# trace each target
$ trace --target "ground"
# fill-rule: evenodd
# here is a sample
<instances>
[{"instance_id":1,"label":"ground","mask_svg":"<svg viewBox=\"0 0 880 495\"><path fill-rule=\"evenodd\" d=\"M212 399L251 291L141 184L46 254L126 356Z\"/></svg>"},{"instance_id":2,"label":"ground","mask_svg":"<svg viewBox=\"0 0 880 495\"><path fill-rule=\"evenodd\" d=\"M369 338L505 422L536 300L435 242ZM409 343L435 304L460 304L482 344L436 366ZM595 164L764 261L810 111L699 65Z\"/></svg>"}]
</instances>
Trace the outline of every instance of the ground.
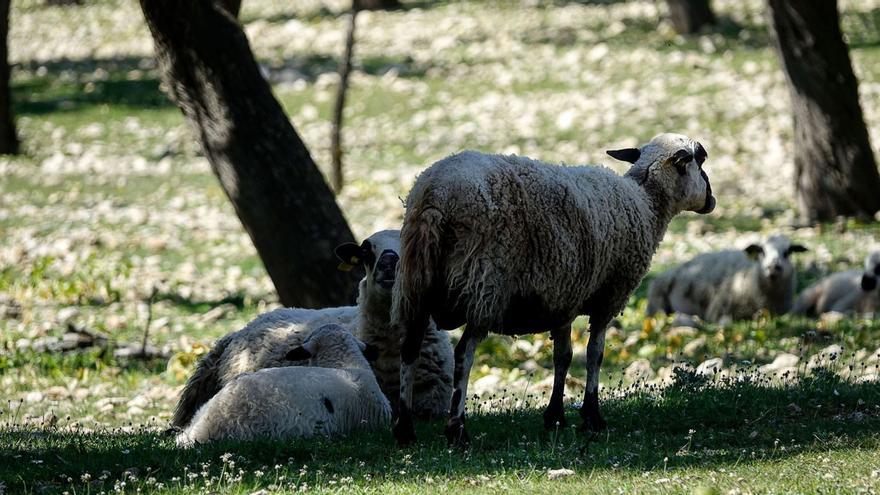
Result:
<instances>
[{"instance_id":1,"label":"ground","mask_svg":"<svg viewBox=\"0 0 880 495\"><path fill-rule=\"evenodd\" d=\"M244 493L305 485L327 491L420 492L428 483L440 490L527 491L877 492L880 488L880 385L876 384L880 321L856 318L812 320L764 316L750 322L676 330L668 319L644 319L645 287L639 289L609 336L602 385L609 432L587 440L568 427L544 433L539 415L552 356L547 337L487 339L477 354L469 427L476 440L468 454L445 449L438 424L419 425L422 446L398 451L385 431L332 442L226 444L182 453L162 434L179 390L195 359L217 338L278 304L260 261L175 107L163 96L146 27L133 0L94 0L81 7L49 7L39 0L13 1L9 36L15 106L25 154L0 161L0 446L0 487L11 493L131 491L182 493L223 490ZM421 168L460 149L515 153L568 164L598 163L623 171L603 150L635 145L664 130L686 133L701 141L710 152L706 167L720 206L711 216L682 215L674 221L654 260L651 276L697 252L739 246L780 231L811 248L796 259L799 288L829 272L857 266L877 241L880 226L849 221L793 230L792 133L785 79L769 46L761 1L714 1L722 24L704 37L677 38L664 20L664 2L634 0L625 2L409 2L403 11L362 13L345 133L346 185L338 200L358 238L401 223L403 197ZM323 170L329 163L329 118L346 20L344 2L247 0L241 16L254 50L283 105ZM880 139L880 1L840 2L865 114L875 151ZM140 342L147 326L149 343L170 357L145 361L116 357L105 346L63 353L54 349L70 326L107 336L114 347ZM568 402L576 403L582 376L585 321L575 324L576 355ZM712 379L672 368L677 362L696 366L712 357L723 360ZM785 377L759 377L786 370L770 363L790 353L798 362ZM549 472L563 467L575 473L550 480Z\"/></svg>"}]
</instances>

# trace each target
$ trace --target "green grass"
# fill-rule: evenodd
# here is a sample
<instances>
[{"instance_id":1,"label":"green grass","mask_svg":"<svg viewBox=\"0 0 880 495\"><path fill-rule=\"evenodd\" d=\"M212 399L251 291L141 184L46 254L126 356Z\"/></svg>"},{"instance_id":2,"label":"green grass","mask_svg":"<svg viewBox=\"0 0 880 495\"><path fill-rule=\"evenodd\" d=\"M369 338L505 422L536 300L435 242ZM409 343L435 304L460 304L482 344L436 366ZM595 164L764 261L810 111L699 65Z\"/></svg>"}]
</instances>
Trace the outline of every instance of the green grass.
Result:
<instances>
[{"instance_id":1,"label":"green grass","mask_svg":"<svg viewBox=\"0 0 880 495\"><path fill-rule=\"evenodd\" d=\"M623 493L875 492L880 489L880 386L822 373L804 374L811 356L832 343L844 347L837 370L878 371L865 357L880 346L880 319L853 318L827 322L788 317L764 317L728 325L701 324L688 338L671 334L670 319L644 319L646 287L652 276L703 249L727 248L744 238L788 229L792 206L753 191L749 175L774 147L755 142L755 129L787 143L791 133L764 104L727 112L753 84L774 96L784 83L755 2L715 1L721 24L701 37L683 38L629 7L639 2L547 2L528 8L506 1L407 2L407 10L373 16L360 33L346 122L347 185L339 201L358 235L395 225L408 177L431 161L462 148L517 152L568 163L607 162L600 149L670 128L710 137L710 175L725 177L734 194L716 186L721 212L708 216L683 215L673 221L650 274L608 335L602 376L604 409L611 430L590 440L567 428L545 433L538 406L546 398L536 391L526 406L514 402L548 376L553 351L546 335L516 339L494 335L481 344L471 381L490 374L503 376L501 388L472 403L468 426L475 442L467 453L445 448L439 423L418 425L420 445L398 450L384 430L337 440L225 443L182 452L162 433L177 392L206 346L276 304L271 286L215 177L206 167L178 109L161 92L155 61L142 50L108 50L117 40L100 40L120 19L111 14L141 15L130 0L99 0L66 10L26 0L12 5L13 101L26 154L3 160L0 191L0 493L102 493L118 488L131 493L248 493L302 487L332 493L496 492ZM327 165L326 129L334 87L316 83L339 63L335 45L320 41L339 30L346 20L321 2L290 6L256 0L244 3L243 23L263 33L251 42L270 71L295 69L306 77L300 86L278 85L274 91L321 167ZM880 233L880 225L851 222L789 233L812 249L797 259L799 289L830 271L853 268ZM720 356L733 376L754 377L754 369L785 352L800 356L798 382L782 379L708 383L689 375L664 392L623 376L636 359L646 359L654 370ZM64 353L35 350L29 344L61 336L68 326L59 313L72 311L71 323L108 336L114 347L140 341L144 332L146 299L153 286L161 288L152 305L151 344L169 349L170 358L145 361L113 357L113 347ZM877 120L872 90L880 79L877 10L851 1L842 15L868 118ZM370 36L416 18L427 33L452 18L475 25L442 49L429 49L439 36L416 37L406 54ZM55 26L59 39L87 30L86 55L45 55L29 33L15 32L22 26ZM291 51L264 42L291 26L322 32L313 45ZM575 322L573 377L583 378L586 320ZM586 102L593 105L580 113L571 128L558 126L559 112ZM548 469L573 468L574 476L549 481ZM705 346L686 356L685 345L702 337ZM589 51L605 43L608 53L594 61ZM567 22L584 9L596 11L581 22ZM228 311L209 321L202 317L218 306ZM39 425L43 417L56 415L55 426ZM39 44L63 46L68 40L46 39ZM633 102L658 95L647 108ZM58 164L78 166L69 171L52 169Z\"/></svg>"},{"instance_id":2,"label":"green grass","mask_svg":"<svg viewBox=\"0 0 880 495\"><path fill-rule=\"evenodd\" d=\"M880 384L854 384L822 373L795 386L773 387L749 381L706 382L691 375L683 377L661 395L632 389L602 404L611 429L595 437L583 436L570 427L544 432L537 410L520 407L471 416L468 426L474 440L467 452L446 448L439 423L418 424L419 444L405 449L395 448L388 432L360 433L349 439L272 442L219 443L190 450L178 450L155 426L88 431L63 418L53 427L22 428L16 424L14 405L2 412L7 424L0 429L0 440L6 446L0 454L0 481L13 493L39 493L65 490L78 493L108 491L123 480L126 491L190 493L205 489L244 494L261 489L277 491L306 486L319 492L421 493L427 484L435 490L524 493L545 491L614 493L618 490L687 493L699 487L724 492L734 488L750 492L809 492L832 489L855 492L877 486L875 470L880 459L880 409ZM554 481L548 480L548 469L571 468L575 475ZM568 421L577 421L573 410Z\"/></svg>"}]
</instances>

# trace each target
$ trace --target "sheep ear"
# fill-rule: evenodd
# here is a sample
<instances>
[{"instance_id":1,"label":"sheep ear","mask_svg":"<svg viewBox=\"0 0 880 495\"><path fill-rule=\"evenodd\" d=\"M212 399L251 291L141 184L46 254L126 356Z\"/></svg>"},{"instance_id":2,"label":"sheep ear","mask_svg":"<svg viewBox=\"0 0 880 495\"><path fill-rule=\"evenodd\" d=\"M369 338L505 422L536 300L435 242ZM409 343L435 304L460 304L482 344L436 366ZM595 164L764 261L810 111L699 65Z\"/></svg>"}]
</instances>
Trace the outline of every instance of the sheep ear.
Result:
<instances>
[{"instance_id":1,"label":"sheep ear","mask_svg":"<svg viewBox=\"0 0 880 495\"><path fill-rule=\"evenodd\" d=\"M340 245L335 248L334 252L341 262L338 266L338 270L347 272L351 270L362 263L362 254L363 252L362 247L354 243L348 242Z\"/></svg>"},{"instance_id":2,"label":"sheep ear","mask_svg":"<svg viewBox=\"0 0 880 495\"><path fill-rule=\"evenodd\" d=\"M805 252L809 250L808 248L802 245L798 244L793 244L787 249L788 253L796 253Z\"/></svg>"},{"instance_id":3,"label":"sheep ear","mask_svg":"<svg viewBox=\"0 0 880 495\"><path fill-rule=\"evenodd\" d=\"M376 361L379 357L379 352L378 348L374 345L370 344L364 344L362 351L364 356L367 361L371 363Z\"/></svg>"},{"instance_id":4,"label":"sheep ear","mask_svg":"<svg viewBox=\"0 0 880 495\"><path fill-rule=\"evenodd\" d=\"M616 159L634 164L639 159L641 152L638 148L625 148L624 149L612 150L605 151L608 155Z\"/></svg>"},{"instance_id":5,"label":"sheep ear","mask_svg":"<svg viewBox=\"0 0 880 495\"><path fill-rule=\"evenodd\" d=\"M759 258L760 256L764 254L764 249L759 245L755 244L751 244L744 249L744 251L750 259L754 260Z\"/></svg>"},{"instance_id":6,"label":"sheep ear","mask_svg":"<svg viewBox=\"0 0 880 495\"><path fill-rule=\"evenodd\" d=\"M867 274L863 274L861 281L861 287L863 291L868 292L873 290L876 288L878 283L876 278Z\"/></svg>"},{"instance_id":7,"label":"sheep ear","mask_svg":"<svg viewBox=\"0 0 880 495\"><path fill-rule=\"evenodd\" d=\"M310 352L302 346L297 346L288 352L285 357L286 360L295 361L301 361L310 359L312 357L312 353Z\"/></svg>"}]
</instances>

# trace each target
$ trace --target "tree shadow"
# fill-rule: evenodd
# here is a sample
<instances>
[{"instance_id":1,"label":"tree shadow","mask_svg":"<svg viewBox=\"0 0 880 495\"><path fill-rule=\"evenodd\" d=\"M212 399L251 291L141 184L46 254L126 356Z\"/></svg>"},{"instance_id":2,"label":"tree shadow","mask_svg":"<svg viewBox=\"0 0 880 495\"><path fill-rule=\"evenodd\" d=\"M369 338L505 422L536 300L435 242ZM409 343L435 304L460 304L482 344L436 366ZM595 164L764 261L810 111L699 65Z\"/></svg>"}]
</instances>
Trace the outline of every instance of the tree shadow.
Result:
<instances>
[{"instance_id":1,"label":"tree shadow","mask_svg":"<svg viewBox=\"0 0 880 495\"><path fill-rule=\"evenodd\" d=\"M420 444L402 451L395 447L388 431L361 432L339 440L318 439L286 441L220 442L188 450L175 449L171 438L158 432L157 424L133 431L117 430L38 429L13 426L0 427L0 442L7 446L0 453L0 479L10 491L22 486L66 489L56 473L110 472L111 479L123 477L128 469L137 465L141 478L148 476L167 484L195 468L215 475L225 468L221 455L234 451L236 465L249 472L278 464L283 472L295 474L306 463L309 469L298 477L311 486L332 476L362 479L366 474L386 482L446 476L457 477L539 470L567 465L586 470L627 469L643 471L671 468L712 468L752 462L774 462L811 452L878 448L880 416L875 405L880 402L880 383L852 383L829 373L819 373L798 383L772 387L758 378L715 382L692 376L679 379L673 386L659 394L646 389L618 391L602 402L610 429L594 438L585 437L568 426L550 432L543 430L540 409L526 408L514 400L508 410L495 404L489 413L474 413L467 424L473 440L468 456L446 447L440 422L417 423ZM253 474L245 474L245 481L260 484ZM570 412L568 420L575 425L575 414Z\"/></svg>"},{"instance_id":2,"label":"tree shadow","mask_svg":"<svg viewBox=\"0 0 880 495\"><path fill-rule=\"evenodd\" d=\"M63 59L41 62L31 61L18 64L17 68L32 75L24 81L13 82L11 90L16 115L44 115L59 112L71 112L99 106L110 106L146 109L174 109L174 105L160 89L160 78L154 59L142 57L121 57L119 58L71 60ZM306 56L286 59L278 63L259 61L270 84L277 85L302 80L312 83L322 75L337 72L340 59L335 56L312 54ZM372 76L381 76L393 71L398 77L423 78L430 66L417 62L410 57L397 57L377 56L356 58L355 69Z\"/></svg>"}]
</instances>

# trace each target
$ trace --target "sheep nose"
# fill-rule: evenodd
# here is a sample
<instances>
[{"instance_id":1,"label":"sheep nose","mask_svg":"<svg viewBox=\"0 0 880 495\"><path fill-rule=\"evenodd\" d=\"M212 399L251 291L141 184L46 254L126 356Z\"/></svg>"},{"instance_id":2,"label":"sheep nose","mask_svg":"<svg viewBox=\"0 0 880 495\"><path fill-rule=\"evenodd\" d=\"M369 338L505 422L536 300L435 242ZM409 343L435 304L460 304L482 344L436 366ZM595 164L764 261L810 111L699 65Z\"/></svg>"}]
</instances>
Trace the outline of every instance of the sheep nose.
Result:
<instances>
[{"instance_id":1,"label":"sheep nose","mask_svg":"<svg viewBox=\"0 0 880 495\"><path fill-rule=\"evenodd\" d=\"M384 288L389 289L392 287L396 277L396 269L399 259L399 255L391 250L387 250L382 253L376 263L374 274L374 279L377 284Z\"/></svg>"},{"instance_id":2,"label":"sheep nose","mask_svg":"<svg viewBox=\"0 0 880 495\"><path fill-rule=\"evenodd\" d=\"M382 253L377 261L376 266L377 270L382 271L392 271L396 269L396 266L399 260L399 256L392 251L388 250Z\"/></svg>"}]
</instances>

